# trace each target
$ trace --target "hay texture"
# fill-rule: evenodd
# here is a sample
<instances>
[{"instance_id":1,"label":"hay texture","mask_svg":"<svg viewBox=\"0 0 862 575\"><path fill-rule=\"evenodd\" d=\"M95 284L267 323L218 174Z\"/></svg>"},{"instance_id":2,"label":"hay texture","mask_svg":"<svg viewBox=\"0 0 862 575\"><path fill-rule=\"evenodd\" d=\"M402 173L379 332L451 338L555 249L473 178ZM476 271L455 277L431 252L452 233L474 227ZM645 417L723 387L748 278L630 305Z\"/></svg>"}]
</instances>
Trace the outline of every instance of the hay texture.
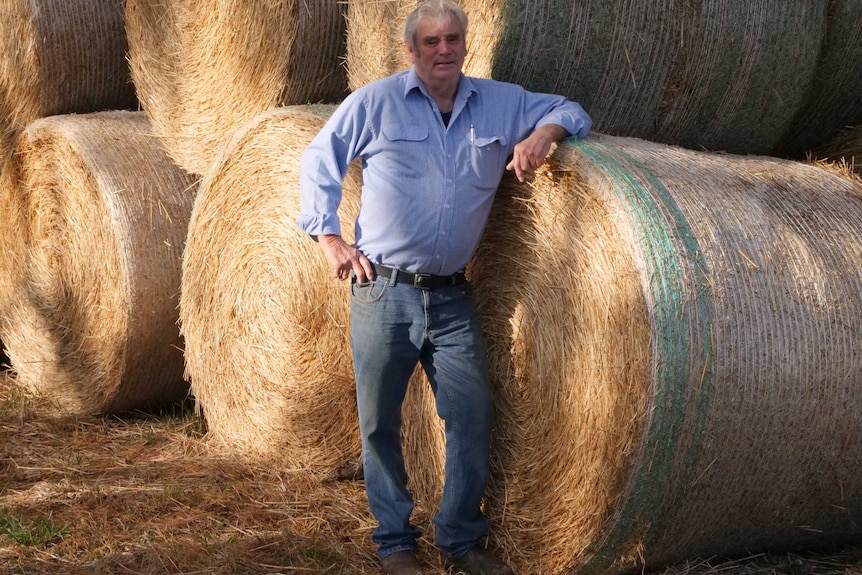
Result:
<instances>
[{"instance_id":1,"label":"hay texture","mask_svg":"<svg viewBox=\"0 0 862 575\"><path fill-rule=\"evenodd\" d=\"M782 143L773 155L801 158L807 153L823 146L838 135L845 126L862 125L862 31L858 18L862 3L858 0L834 0L827 3L826 25L821 52L814 76L810 83L803 102Z\"/></svg>"},{"instance_id":2,"label":"hay texture","mask_svg":"<svg viewBox=\"0 0 862 575\"><path fill-rule=\"evenodd\" d=\"M233 132L260 112L280 105L339 101L345 93L346 83L341 64L344 52L343 3L330 0L297 1L231 0L215 3L204 0L129 0L126 5L126 21L132 77L140 99L153 124L154 131L176 163L191 173L203 175Z\"/></svg>"},{"instance_id":3,"label":"hay texture","mask_svg":"<svg viewBox=\"0 0 862 575\"><path fill-rule=\"evenodd\" d=\"M3 0L0 4L0 158L4 158L12 148L15 136L35 119L51 115L135 108L137 104L126 57L127 46L123 20L123 2L116 0Z\"/></svg>"},{"instance_id":4,"label":"hay texture","mask_svg":"<svg viewBox=\"0 0 862 575\"><path fill-rule=\"evenodd\" d=\"M783 140L805 97L818 63L829 3L813 0L788 3L778 0L675 2L538 0L462 0L462 4L470 19L466 74L518 83L533 91L559 93L581 103L592 116L595 131L699 148L745 153L768 153ZM405 16L416 4L415 0L352 0L348 6L348 84L353 89L408 66L400 36Z\"/></svg>"},{"instance_id":5,"label":"hay texture","mask_svg":"<svg viewBox=\"0 0 862 575\"><path fill-rule=\"evenodd\" d=\"M492 479L486 504L494 538L520 572L543 574L636 571L687 558L843 543L862 536L857 520L862 512L862 482L860 478L862 346L857 335L862 324L862 185L816 166L766 158L700 153L634 139L596 136L559 144L545 171L527 185L504 178L484 240L470 268L489 348L497 413Z\"/></svg>"},{"instance_id":6,"label":"hay texture","mask_svg":"<svg viewBox=\"0 0 862 575\"><path fill-rule=\"evenodd\" d=\"M862 175L862 126L853 126L842 130L831 139L812 152L814 157L834 162L842 163L856 173Z\"/></svg>"},{"instance_id":7,"label":"hay texture","mask_svg":"<svg viewBox=\"0 0 862 575\"><path fill-rule=\"evenodd\" d=\"M180 312L182 331L186 341L186 364L193 394L207 421L210 439L229 451L253 458L274 458L277 465L328 472L359 457L360 449L349 325L349 284L335 280L318 245L295 225L299 212L299 157L330 116L333 106L292 106L261 113L237 132L202 183L191 221L185 254ZM405 419L416 422L409 435L419 439L405 445L411 481L427 485L433 493L443 456L427 457L428 437L437 437L435 423L410 414L410 408L421 414L434 405L417 371L406 402ZM340 216L346 241L352 242L352 224L358 214L361 189L359 165L352 166L344 182ZM427 461L423 468L412 463L420 459Z\"/></svg>"},{"instance_id":8,"label":"hay texture","mask_svg":"<svg viewBox=\"0 0 862 575\"><path fill-rule=\"evenodd\" d=\"M52 400L67 411L102 414L127 411L180 399L187 394L176 310L180 280L180 259L194 192L194 181L171 163L150 133L148 122L142 112L105 112L82 115L54 116L35 121L20 135L12 156L3 169L1 195L4 212L2 274L7 279L0 303L0 335L19 381Z\"/></svg>"}]
</instances>

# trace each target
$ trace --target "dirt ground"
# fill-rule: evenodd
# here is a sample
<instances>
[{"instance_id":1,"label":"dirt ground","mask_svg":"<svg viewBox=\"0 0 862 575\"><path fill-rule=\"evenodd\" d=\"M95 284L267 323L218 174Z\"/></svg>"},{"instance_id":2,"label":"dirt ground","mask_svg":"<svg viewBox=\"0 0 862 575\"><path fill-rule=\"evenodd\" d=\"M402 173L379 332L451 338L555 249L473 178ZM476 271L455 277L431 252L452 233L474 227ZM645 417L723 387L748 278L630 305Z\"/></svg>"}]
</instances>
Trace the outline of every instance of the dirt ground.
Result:
<instances>
[{"instance_id":1,"label":"dirt ground","mask_svg":"<svg viewBox=\"0 0 862 575\"><path fill-rule=\"evenodd\" d=\"M315 476L303 470L286 470L224 458L207 445L204 420L187 404L160 413L100 418L57 414L48 402L24 391L8 377L0 377L0 574L379 574L370 538L374 523L366 507L362 482ZM747 558L694 560L658 571L661 575L752 574L827 575L862 574L862 548L850 548L827 555L755 555ZM445 573L430 540L421 541L420 558L432 575ZM428 531L429 515L418 509L414 520Z\"/></svg>"}]
</instances>

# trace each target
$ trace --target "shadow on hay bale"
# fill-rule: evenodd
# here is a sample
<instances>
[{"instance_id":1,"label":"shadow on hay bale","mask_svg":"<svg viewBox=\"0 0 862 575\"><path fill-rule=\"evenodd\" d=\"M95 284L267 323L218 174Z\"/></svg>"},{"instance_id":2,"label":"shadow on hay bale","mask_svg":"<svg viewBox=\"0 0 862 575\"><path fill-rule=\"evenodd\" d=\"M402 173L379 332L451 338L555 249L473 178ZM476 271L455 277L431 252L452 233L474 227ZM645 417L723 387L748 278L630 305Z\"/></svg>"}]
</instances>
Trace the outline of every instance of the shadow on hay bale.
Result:
<instances>
[{"instance_id":1,"label":"shadow on hay bale","mask_svg":"<svg viewBox=\"0 0 862 575\"><path fill-rule=\"evenodd\" d=\"M562 94L581 103L591 115L595 131L681 145L693 149L724 150L737 153L770 153L780 145L788 151L817 143L850 121L862 122L862 74L858 74L862 41L855 18L859 0L781 2L718 0L684 3L591 0L580 3L567 0L462 0L470 21L465 73L518 83L530 90ZM415 4L412 0L351 0L347 13L347 55L348 85L353 89L409 66L401 38L404 19Z\"/></svg>"},{"instance_id":2,"label":"shadow on hay bale","mask_svg":"<svg viewBox=\"0 0 862 575\"><path fill-rule=\"evenodd\" d=\"M127 46L123 18L123 2L115 0L3 0L0 4L0 159L5 158L14 144L14 136L35 119L53 115L136 108L137 103L126 58Z\"/></svg>"},{"instance_id":3,"label":"shadow on hay bale","mask_svg":"<svg viewBox=\"0 0 862 575\"><path fill-rule=\"evenodd\" d=\"M846 126L862 124L862 29L859 25L858 17L862 4L859 0L835 0L827 3L827 12L820 57L813 77L808 86L805 98L780 146L774 153L786 157L803 158L806 153L822 146Z\"/></svg>"},{"instance_id":4,"label":"shadow on hay bale","mask_svg":"<svg viewBox=\"0 0 862 575\"><path fill-rule=\"evenodd\" d=\"M862 175L862 126L849 127L841 131L830 140L811 153L814 157L827 160L833 162L843 162L846 166L857 174Z\"/></svg>"},{"instance_id":5,"label":"shadow on hay bale","mask_svg":"<svg viewBox=\"0 0 862 575\"><path fill-rule=\"evenodd\" d=\"M860 329L862 325L862 185L820 167L776 159L699 153L633 139L602 136L561 143L546 168L529 186L504 178L483 243L470 268L485 328L496 391L497 419L493 472L486 505L497 543L522 572L550 574L569 572L599 573L652 568L691 557L835 545L861 538L862 488L859 466L862 447Z\"/></svg>"},{"instance_id":6,"label":"shadow on hay bale","mask_svg":"<svg viewBox=\"0 0 862 575\"><path fill-rule=\"evenodd\" d=\"M82 115L55 116L35 121L21 134L0 178L0 206L8 219L2 229L2 274L10 279L0 294L0 334L19 382L56 401L65 410L89 413L115 413L163 404L183 398L189 389L183 378L182 346L176 324L182 248L196 183L172 164L150 133L148 121L142 112L104 112Z\"/></svg>"},{"instance_id":7,"label":"shadow on hay bale","mask_svg":"<svg viewBox=\"0 0 862 575\"><path fill-rule=\"evenodd\" d=\"M295 225L299 212L299 157L331 113L335 106L293 106L261 113L236 133L203 181L192 215L184 258L183 285L180 307L181 329L186 341L186 363L192 391L207 420L210 439L231 451L253 458L274 458L279 466L306 468L321 472L333 472L346 461L358 461L360 448L349 332L349 285L333 279L318 245ZM437 436L433 424L406 411L407 427L414 419L418 428L410 435L422 439L405 447L411 484L434 483L436 474L442 471L442 444L426 441ZM359 211L360 171L354 164L346 177L340 213L347 241L352 241L352 223ZM433 401L417 371L408 402L422 413ZM428 457L428 449L440 451Z\"/></svg>"},{"instance_id":8,"label":"shadow on hay bale","mask_svg":"<svg viewBox=\"0 0 862 575\"><path fill-rule=\"evenodd\" d=\"M269 0L228 0L215 3L204 0L127 0L125 13L132 76L140 99L153 124L154 131L176 163L191 173L203 175L233 132L260 112L280 105L339 101L346 94L346 81L340 60L344 53L344 3L331 0L288 0L276 2Z\"/></svg>"}]
</instances>

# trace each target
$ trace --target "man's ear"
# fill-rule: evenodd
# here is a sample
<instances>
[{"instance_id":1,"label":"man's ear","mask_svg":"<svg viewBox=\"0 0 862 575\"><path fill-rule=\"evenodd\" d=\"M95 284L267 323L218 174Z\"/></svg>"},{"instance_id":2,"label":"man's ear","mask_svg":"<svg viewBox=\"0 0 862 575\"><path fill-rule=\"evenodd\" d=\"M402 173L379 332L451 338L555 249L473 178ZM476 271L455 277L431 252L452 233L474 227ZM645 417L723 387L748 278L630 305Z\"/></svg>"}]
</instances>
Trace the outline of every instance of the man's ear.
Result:
<instances>
[{"instance_id":1,"label":"man's ear","mask_svg":"<svg viewBox=\"0 0 862 575\"><path fill-rule=\"evenodd\" d=\"M415 59L416 57L413 46L410 42L405 41L404 44L405 48L407 52L410 63L413 64L415 63Z\"/></svg>"}]
</instances>

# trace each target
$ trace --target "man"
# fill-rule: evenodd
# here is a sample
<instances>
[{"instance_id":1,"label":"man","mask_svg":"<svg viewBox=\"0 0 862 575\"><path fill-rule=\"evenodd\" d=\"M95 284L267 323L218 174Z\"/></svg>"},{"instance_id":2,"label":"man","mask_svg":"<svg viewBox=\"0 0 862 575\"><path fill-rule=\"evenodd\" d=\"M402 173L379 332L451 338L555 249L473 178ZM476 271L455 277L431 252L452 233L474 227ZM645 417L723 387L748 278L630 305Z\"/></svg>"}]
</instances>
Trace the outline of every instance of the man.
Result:
<instances>
[{"instance_id":1,"label":"man","mask_svg":"<svg viewBox=\"0 0 862 575\"><path fill-rule=\"evenodd\" d=\"M581 106L560 96L531 93L516 85L466 77L461 73L466 51L467 17L454 0L426 0L406 19L404 37L412 68L361 88L348 96L302 155L300 227L318 241L336 279L352 277L350 321L366 488L370 507L379 523L373 535L385 574L412 575L422 572L416 554L419 530L409 523L414 504L406 483L400 440L401 406L414 365L420 361L435 393L437 412L445 420L446 454L444 489L438 513L434 517L436 540L448 566L475 575L508 575L513 570L481 545L489 526L480 508L487 478L493 408L485 353L471 290L463 272L479 241L504 168L513 171L521 182L543 163L553 142L570 135L585 137L592 122ZM342 182L351 161L359 156L363 162L362 204L355 226L355 246L343 241L336 211L342 196Z\"/></svg>"}]
</instances>

